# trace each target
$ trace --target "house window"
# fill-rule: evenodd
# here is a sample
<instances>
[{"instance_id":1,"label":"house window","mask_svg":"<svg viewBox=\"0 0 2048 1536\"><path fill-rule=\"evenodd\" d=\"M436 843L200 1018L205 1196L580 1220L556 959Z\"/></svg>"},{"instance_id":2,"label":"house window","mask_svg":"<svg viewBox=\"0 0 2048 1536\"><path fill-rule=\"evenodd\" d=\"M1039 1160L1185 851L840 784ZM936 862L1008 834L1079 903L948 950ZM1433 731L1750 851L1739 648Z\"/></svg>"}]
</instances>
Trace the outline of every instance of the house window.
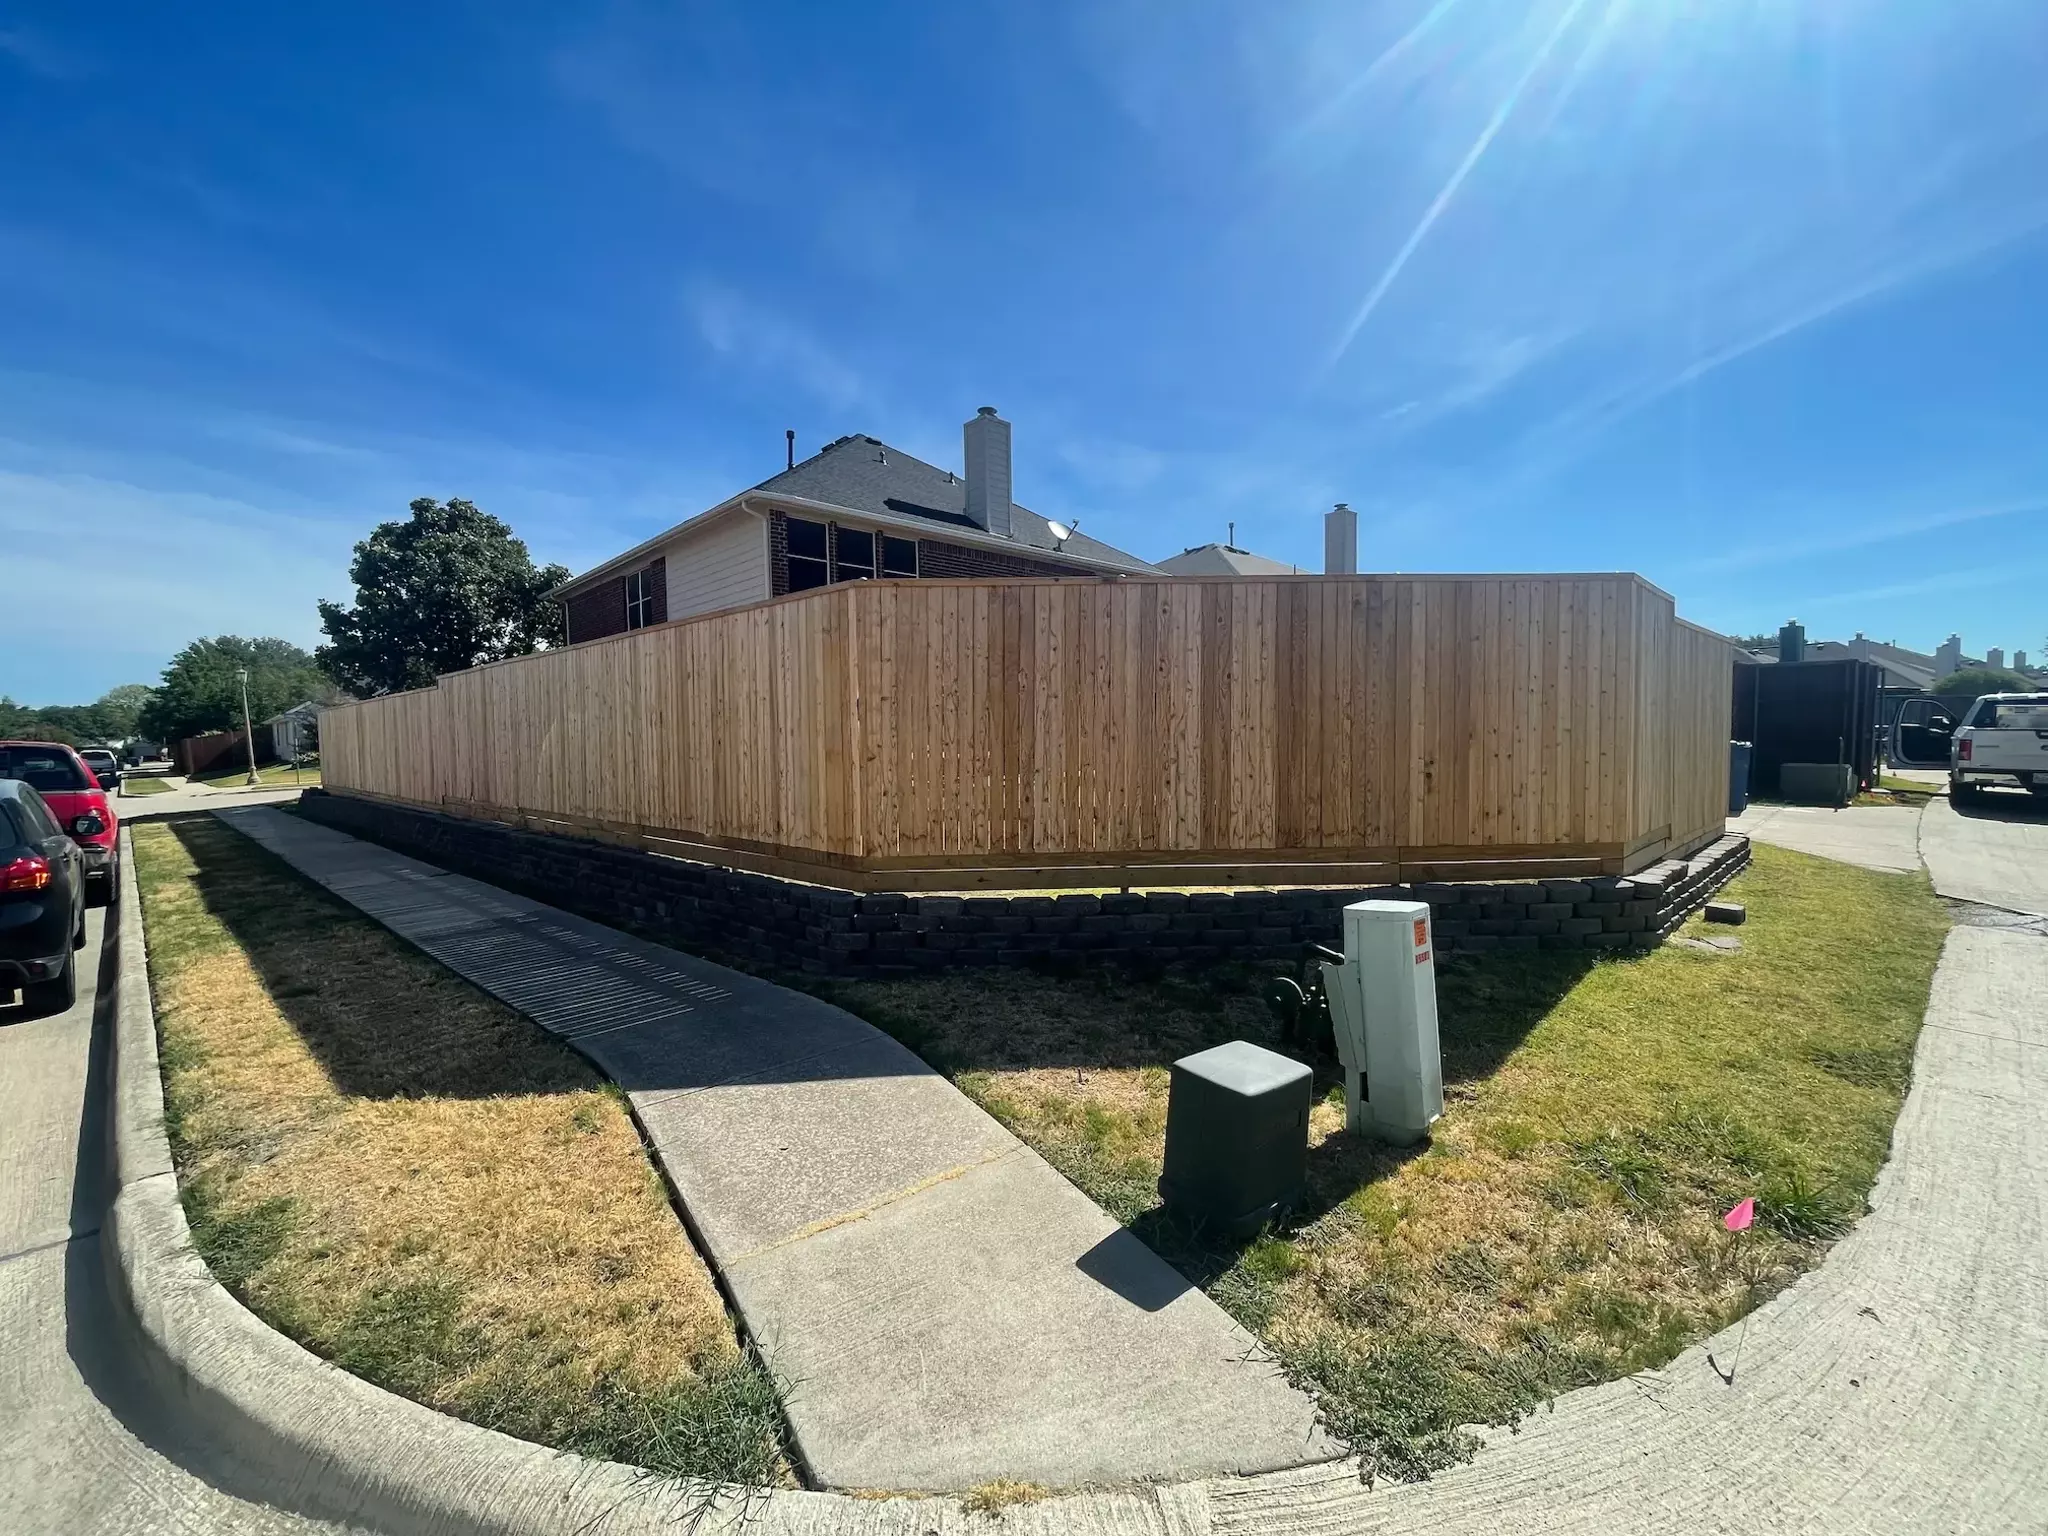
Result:
<instances>
[{"instance_id":1,"label":"house window","mask_svg":"<svg viewBox=\"0 0 2048 1536\"><path fill-rule=\"evenodd\" d=\"M834 526L836 563L833 579L837 581L872 579L875 575L876 536L873 532Z\"/></svg>"},{"instance_id":2,"label":"house window","mask_svg":"<svg viewBox=\"0 0 2048 1536\"><path fill-rule=\"evenodd\" d=\"M651 572L643 570L629 574L626 579L626 628L630 631L648 626L653 620L654 599Z\"/></svg>"},{"instance_id":3,"label":"house window","mask_svg":"<svg viewBox=\"0 0 2048 1536\"><path fill-rule=\"evenodd\" d=\"M912 539L883 535L881 539L881 574L885 577L914 578L918 575L917 542Z\"/></svg>"},{"instance_id":4,"label":"house window","mask_svg":"<svg viewBox=\"0 0 2048 1536\"><path fill-rule=\"evenodd\" d=\"M825 586L829 579L827 552L827 530L825 524L791 517L787 521L787 544L788 590L794 592Z\"/></svg>"}]
</instances>

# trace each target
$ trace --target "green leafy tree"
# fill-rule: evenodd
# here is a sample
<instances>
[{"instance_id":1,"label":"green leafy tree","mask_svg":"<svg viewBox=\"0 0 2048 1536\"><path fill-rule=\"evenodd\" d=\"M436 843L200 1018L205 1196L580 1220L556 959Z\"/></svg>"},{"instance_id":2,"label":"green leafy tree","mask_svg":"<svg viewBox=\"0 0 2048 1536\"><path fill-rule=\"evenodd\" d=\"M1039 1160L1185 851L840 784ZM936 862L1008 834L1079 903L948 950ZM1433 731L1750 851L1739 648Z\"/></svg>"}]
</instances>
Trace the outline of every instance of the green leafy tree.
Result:
<instances>
[{"instance_id":1,"label":"green leafy tree","mask_svg":"<svg viewBox=\"0 0 2048 1536\"><path fill-rule=\"evenodd\" d=\"M1944 695L1977 696L1982 694L2032 691L2032 684L2021 674L2010 670L1981 667L1962 670L1937 681L1933 691Z\"/></svg>"},{"instance_id":2,"label":"green leafy tree","mask_svg":"<svg viewBox=\"0 0 2048 1536\"><path fill-rule=\"evenodd\" d=\"M303 649L282 639L224 636L193 641L176 655L141 712L138 724L143 735L166 743L210 731L241 728L243 700L236 669L247 667L249 720L254 724L307 699L326 700L334 694L332 683Z\"/></svg>"},{"instance_id":3,"label":"green leafy tree","mask_svg":"<svg viewBox=\"0 0 2048 1536\"><path fill-rule=\"evenodd\" d=\"M121 740L135 734L137 717L151 690L145 684L118 685L93 704L32 707L16 704L12 699L0 698L0 738L52 740L72 745L84 745Z\"/></svg>"},{"instance_id":4,"label":"green leafy tree","mask_svg":"<svg viewBox=\"0 0 2048 1536\"><path fill-rule=\"evenodd\" d=\"M36 708L19 704L10 697L0 696L0 738L23 740L52 741L75 746L80 744L79 735L63 721L64 707Z\"/></svg>"},{"instance_id":5,"label":"green leafy tree","mask_svg":"<svg viewBox=\"0 0 2048 1536\"><path fill-rule=\"evenodd\" d=\"M318 607L330 642L317 650L318 663L344 688L362 697L430 685L438 675L532 652L561 640L561 612L544 594L569 577L563 565L535 566L525 545L505 523L464 500L413 500L409 520L381 523L355 549L350 574L357 590L354 608L323 600Z\"/></svg>"},{"instance_id":6,"label":"green leafy tree","mask_svg":"<svg viewBox=\"0 0 2048 1536\"><path fill-rule=\"evenodd\" d=\"M147 684L133 683L113 687L91 707L98 715L99 734L110 739L124 739L136 734L141 712L150 700L151 690Z\"/></svg>"}]
</instances>

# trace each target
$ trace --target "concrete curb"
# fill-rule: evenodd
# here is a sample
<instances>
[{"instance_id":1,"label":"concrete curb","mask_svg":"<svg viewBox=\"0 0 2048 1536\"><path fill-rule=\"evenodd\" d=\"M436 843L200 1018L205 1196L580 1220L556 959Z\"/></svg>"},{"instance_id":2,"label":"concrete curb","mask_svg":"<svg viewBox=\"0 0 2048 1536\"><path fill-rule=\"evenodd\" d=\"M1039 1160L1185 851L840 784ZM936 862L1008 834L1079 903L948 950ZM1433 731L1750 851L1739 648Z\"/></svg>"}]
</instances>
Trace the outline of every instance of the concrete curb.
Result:
<instances>
[{"instance_id":1,"label":"concrete curb","mask_svg":"<svg viewBox=\"0 0 2048 1536\"><path fill-rule=\"evenodd\" d=\"M216 1281L192 1246L168 1146L144 933L128 834L124 829L110 1110L115 1195L103 1226L109 1286L148 1384L198 1432L233 1448L237 1479L227 1491L310 1516L407 1536L633 1536L660 1531L755 1532L765 1536L941 1536L992 1529L990 1520L946 1498L859 1499L839 1494L684 1482L533 1445L435 1412L353 1376L280 1335L244 1308ZM1263 1492L1275 1504L1329 1505L1335 1483L1360 1493L1355 1472L1327 1465L1312 1472L1071 1495L1013 1507L1002 1516L1008 1532L1096 1536L1207 1536L1213 1496Z\"/></svg>"}]
</instances>

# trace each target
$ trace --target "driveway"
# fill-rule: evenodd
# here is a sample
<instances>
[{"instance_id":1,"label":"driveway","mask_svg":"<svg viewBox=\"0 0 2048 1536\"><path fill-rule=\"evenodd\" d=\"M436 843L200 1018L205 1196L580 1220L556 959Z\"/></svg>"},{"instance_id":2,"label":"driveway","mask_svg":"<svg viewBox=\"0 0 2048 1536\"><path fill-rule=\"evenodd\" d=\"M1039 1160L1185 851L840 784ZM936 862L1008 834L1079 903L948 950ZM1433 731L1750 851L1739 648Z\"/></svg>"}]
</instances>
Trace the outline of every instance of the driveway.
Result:
<instances>
[{"instance_id":1,"label":"driveway","mask_svg":"<svg viewBox=\"0 0 2048 1536\"><path fill-rule=\"evenodd\" d=\"M1921 868L1918 844L1919 811L1896 806L1835 808L1753 804L1741 815L1728 820L1729 830L1743 833L1760 842L1884 871L1903 872Z\"/></svg>"},{"instance_id":2,"label":"driveway","mask_svg":"<svg viewBox=\"0 0 2048 1536\"><path fill-rule=\"evenodd\" d=\"M195 1443L175 1431L180 1415L164 1412L154 1392L134 1377L123 1324L108 1299L98 1235L107 1200L103 1096L106 1019L96 1017L104 911L89 913L90 944L80 955L80 999L63 1015L28 1020L19 1009L0 1007L0 1496L4 1529L26 1533L269 1536L338 1530L233 1498L190 1470L232 1467L234 1457L222 1447Z\"/></svg>"},{"instance_id":3,"label":"driveway","mask_svg":"<svg viewBox=\"0 0 2048 1536\"><path fill-rule=\"evenodd\" d=\"M1919 822L1919 850L1941 895L2039 916L2048 914L2048 807L2019 790L1989 789L1959 810L1944 797L1930 802Z\"/></svg>"},{"instance_id":4,"label":"driveway","mask_svg":"<svg viewBox=\"0 0 2048 1536\"><path fill-rule=\"evenodd\" d=\"M237 805L282 804L296 802L300 792L296 786L247 788L238 786L219 788L198 784L174 775L166 775L160 780L173 786L167 791L155 794L121 795L114 808L123 821L138 821L219 809Z\"/></svg>"}]
</instances>

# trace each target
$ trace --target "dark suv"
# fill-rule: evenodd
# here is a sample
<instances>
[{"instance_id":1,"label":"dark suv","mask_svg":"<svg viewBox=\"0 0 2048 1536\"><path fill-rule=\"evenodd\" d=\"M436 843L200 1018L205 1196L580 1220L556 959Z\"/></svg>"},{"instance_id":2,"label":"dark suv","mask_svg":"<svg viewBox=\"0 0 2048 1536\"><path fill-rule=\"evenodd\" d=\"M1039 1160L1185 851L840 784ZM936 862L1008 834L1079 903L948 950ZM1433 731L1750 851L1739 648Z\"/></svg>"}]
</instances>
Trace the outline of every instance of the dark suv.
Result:
<instances>
[{"instance_id":1,"label":"dark suv","mask_svg":"<svg viewBox=\"0 0 2048 1536\"><path fill-rule=\"evenodd\" d=\"M0 1006L18 989L32 1012L55 1014L71 1007L76 997L76 952L85 942L85 863L83 851L63 827L39 791L24 781L0 778Z\"/></svg>"}]
</instances>

